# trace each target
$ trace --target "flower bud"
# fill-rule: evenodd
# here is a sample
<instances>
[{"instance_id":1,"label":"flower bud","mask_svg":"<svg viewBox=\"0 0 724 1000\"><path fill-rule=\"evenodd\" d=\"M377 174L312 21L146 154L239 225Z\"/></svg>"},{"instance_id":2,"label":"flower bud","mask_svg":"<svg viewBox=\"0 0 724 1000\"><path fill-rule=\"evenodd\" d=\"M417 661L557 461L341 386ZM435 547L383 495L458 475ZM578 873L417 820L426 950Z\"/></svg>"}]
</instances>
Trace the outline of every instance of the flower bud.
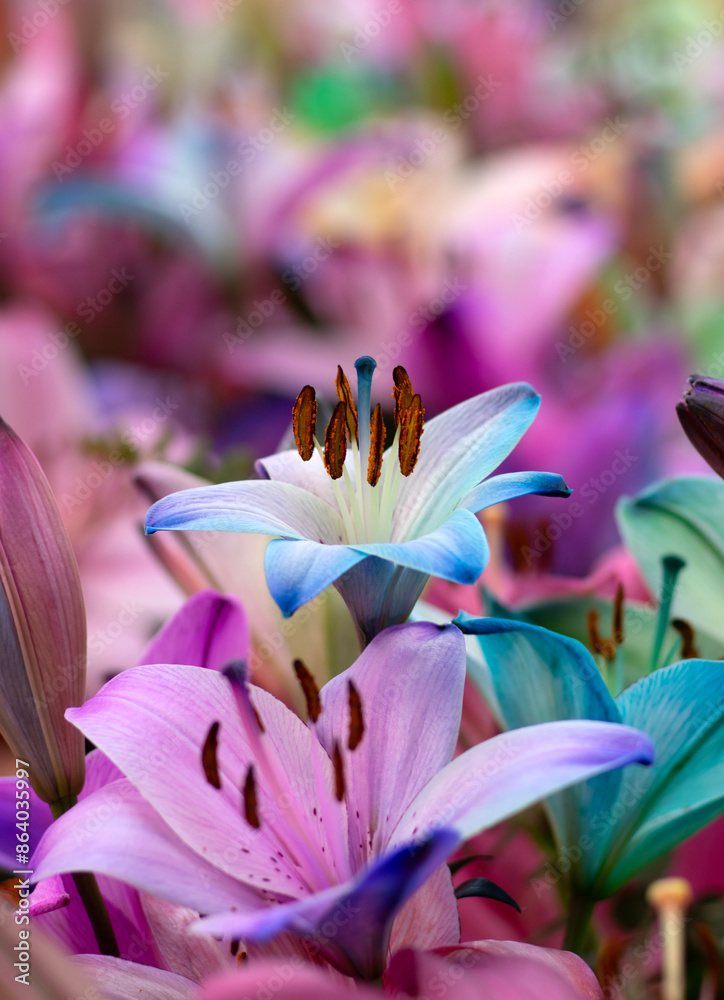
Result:
<instances>
[{"instance_id":1,"label":"flower bud","mask_svg":"<svg viewBox=\"0 0 724 1000\"><path fill-rule=\"evenodd\" d=\"M676 407L678 417L687 436L692 444L717 474L724 478L724 381L700 376L692 376L689 380L690 389Z\"/></svg>"},{"instance_id":2,"label":"flower bud","mask_svg":"<svg viewBox=\"0 0 724 1000\"><path fill-rule=\"evenodd\" d=\"M5 422L0 420L0 636L3 660L0 675L0 731L16 757L27 763L31 782L38 795L50 805L72 799L83 786L85 770L83 736L63 718L66 708L83 703L86 665L86 625L84 604L76 561L51 489L34 455Z\"/></svg>"}]
</instances>

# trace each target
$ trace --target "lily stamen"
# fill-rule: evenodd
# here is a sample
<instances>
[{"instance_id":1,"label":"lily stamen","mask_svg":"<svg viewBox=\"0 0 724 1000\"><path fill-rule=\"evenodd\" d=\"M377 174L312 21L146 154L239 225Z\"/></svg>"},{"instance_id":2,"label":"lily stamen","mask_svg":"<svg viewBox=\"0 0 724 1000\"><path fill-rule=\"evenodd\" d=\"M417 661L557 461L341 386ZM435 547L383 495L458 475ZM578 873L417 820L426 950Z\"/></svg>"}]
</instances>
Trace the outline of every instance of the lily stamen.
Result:
<instances>
[{"instance_id":1,"label":"lily stamen","mask_svg":"<svg viewBox=\"0 0 724 1000\"><path fill-rule=\"evenodd\" d=\"M359 692L353 682L349 681L348 686L349 700L350 722L348 745L349 751L354 751L361 742L365 730L361 700Z\"/></svg>"},{"instance_id":2,"label":"lily stamen","mask_svg":"<svg viewBox=\"0 0 724 1000\"><path fill-rule=\"evenodd\" d=\"M261 826L261 822L258 813L256 787L254 775L254 767L252 763L248 768L243 790L244 814L249 825L258 830Z\"/></svg>"},{"instance_id":3,"label":"lily stamen","mask_svg":"<svg viewBox=\"0 0 724 1000\"><path fill-rule=\"evenodd\" d=\"M303 692L306 701L308 716L313 723L316 723L321 713L321 705L318 686L312 674L300 659L295 659L293 663L294 670Z\"/></svg>"},{"instance_id":4,"label":"lily stamen","mask_svg":"<svg viewBox=\"0 0 724 1000\"><path fill-rule=\"evenodd\" d=\"M298 453L304 461L309 461L313 454L316 429L317 405L315 390L309 385L305 385L299 394L293 408L293 431Z\"/></svg>"},{"instance_id":5,"label":"lily stamen","mask_svg":"<svg viewBox=\"0 0 724 1000\"><path fill-rule=\"evenodd\" d=\"M219 721L215 721L210 728L205 741L202 752L202 765L207 780L211 785L217 789L221 789L221 783L218 770L217 749L218 734L220 725Z\"/></svg>"}]
</instances>

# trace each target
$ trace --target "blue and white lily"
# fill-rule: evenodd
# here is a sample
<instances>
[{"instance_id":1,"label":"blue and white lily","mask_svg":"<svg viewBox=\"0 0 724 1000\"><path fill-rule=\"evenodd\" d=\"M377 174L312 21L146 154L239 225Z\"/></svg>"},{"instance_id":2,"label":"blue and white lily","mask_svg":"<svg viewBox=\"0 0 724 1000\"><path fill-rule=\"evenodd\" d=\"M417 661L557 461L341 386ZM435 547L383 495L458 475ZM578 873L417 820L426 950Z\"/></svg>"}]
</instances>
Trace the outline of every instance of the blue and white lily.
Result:
<instances>
[{"instance_id":1,"label":"blue and white lily","mask_svg":"<svg viewBox=\"0 0 724 1000\"><path fill-rule=\"evenodd\" d=\"M346 378L339 368L337 385L340 401L327 431L324 450L315 437L316 401L311 387L304 387L295 407L295 430L298 448L262 459L256 466L262 481L245 481L181 491L156 502L147 513L146 530L216 530L266 533L277 536L266 548L265 569L270 592L286 617L334 583L351 611L363 647L383 628L406 620L430 575L465 584L475 583L490 556L485 534L476 514L490 505L529 493L567 497L571 493L560 476L549 473L515 473L491 476L533 421L541 399L527 383L509 384L469 399L426 423L422 442L422 406L402 368L395 368L396 432L393 445L383 453L384 427L378 404L370 421L371 382L376 363L367 357L357 360L358 400L355 408Z\"/></svg>"}]
</instances>

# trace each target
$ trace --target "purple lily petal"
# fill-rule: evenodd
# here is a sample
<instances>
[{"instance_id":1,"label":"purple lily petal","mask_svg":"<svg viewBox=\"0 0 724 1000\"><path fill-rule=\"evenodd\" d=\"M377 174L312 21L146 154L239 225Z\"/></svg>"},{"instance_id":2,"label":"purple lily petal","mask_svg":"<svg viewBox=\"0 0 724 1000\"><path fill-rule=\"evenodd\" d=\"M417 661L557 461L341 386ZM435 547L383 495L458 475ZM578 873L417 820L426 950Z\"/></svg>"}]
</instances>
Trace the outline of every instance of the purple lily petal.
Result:
<instances>
[{"instance_id":1,"label":"purple lily petal","mask_svg":"<svg viewBox=\"0 0 724 1000\"><path fill-rule=\"evenodd\" d=\"M507 456L534 419L541 399L527 383L514 383L489 391L457 405L426 423L418 463L413 473L402 483L398 496L393 522L393 537L402 539L419 533L421 528L437 526L468 492L490 474Z\"/></svg>"},{"instance_id":2,"label":"purple lily petal","mask_svg":"<svg viewBox=\"0 0 724 1000\"><path fill-rule=\"evenodd\" d=\"M317 496L288 483L265 481L242 481L238 482L184 490L157 501L149 510L146 517L146 529L148 533L160 530L213 530L254 532L301 539L314 538L331 545L343 541L343 528L341 516Z\"/></svg>"},{"instance_id":3,"label":"purple lily petal","mask_svg":"<svg viewBox=\"0 0 724 1000\"><path fill-rule=\"evenodd\" d=\"M393 835L391 845L398 845L440 827L455 829L461 842L551 794L568 786L630 763L650 764L654 758L653 745L647 736L636 729L617 724L588 721L563 721L530 726L500 734L465 752L440 771L425 787L407 809Z\"/></svg>"},{"instance_id":4,"label":"purple lily petal","mask_svg":"<svg viewBox=\"0 0 724 1000\"><path fill-rule=\"evenodd\" d=\"M71 901L70 895L60 875L55 875L41 881L35 888L30 897L30 916L34 919L39 916L56 911L69 905Z\"/></svg>"},{"instance_id":5,"label":"purple lily petal","mask_svg":"<svg viewBox=\"0 0 724 1000\"><path fill-rule=\"evenodd\" d=\"M197 988L194 982L169 971L151 967L107 956L81 955L72 960L73 964L98 986L104 1000L137 1000L142 996L144 1000L192 1000L196 995Z\"/></svg>"},{"instance_id":6,"label":"purple lily petal","mask_svg":"<svg viewBox=\"0 0 724 1000\"><path fill-rule=\"evenodd\" d=\"M390 950L392 954L404 948L413 948L424 950L459 945L461 933L459 909L449 866L445 864L439 867L406 903L395 920L390 939Z\"/></svg>"},{"instance_id":7,"label":"purple lily petal","mask_svg":"<svg viewBox=\"0 0 724 1000\"><path fill-rule=\"evenodd\" d=\"M379 633L351 667L327 683L321 691L322 711L317 727L320 740L331 755L336 739L349 732L349 681L353 682L360 694L365 730L360 745L347 755L346 779L350 797L360 815L350 824L349 855L359 867L385 847L405 809L423 787L452 759L459 730L466 662L464 637L456 627L416 623L395 626Z\"/></svg>"},{"instance_id":8,"label":"purple lily petal","mask_svg":"<svg viewBox=\"0 0 724 1000\"><path fill-rule=\"evenodd\" d=\"M150 643L138 664L183 664L200 666L208 669L221 670L225 664L233 660L247 658L250 645L249 627L245 611L236 597L230 594L221 594L212 590L204 590L191 597Z\"/></svg>"},{"instance_id":9,"label":"purple lily petal","mask_svg":"<svg viewBox=\"0 0 724 1000\"><path fill-rule=\"evenodd\" d=\"M370 979L380 976L385 967L393 918L413 894L445 860L456 844L458 838L451 831L437 830L431 837L415 844L409 844L376 860L351 883L335 887L301 900L248 913L227 913L204 918L196 925L200 933L261 941L268 940L286 930L302 935L313 934L321 941L322 953L342 971Z\"/></svg>"},{"instance_id":10,"label":"purple lily petal","mask_svg":"<svg viewBox=\"0 0 724 1000\"><path fill-rule=\"evenodd\" d=\"M562 497L570 497L571 491L566 485L562 477L556 474L541 472L523 472L521 473L508 473L491 477L472 489L460 500L459 507L475 513L495 504L528 494Z\"/></svg>"},{"instance_id":11,"label":"purple lily petal","mask_svg":"<svg viewBox=\"0 0 724 1000\"><path fill-rule=\"evenodd\" d=\"M0 868L10 872L17 867L15 860L16 850L16 786L14 777L0 777ZM31 787L27 804L27 811L29 815L29 843L32 850L38 843L45 830L52 822L52 814L49 806L39 798Z\"/></svg>"},{"instance_id":12,"label":"purple lily petal","mask_svg":"<svg viewBox=\"0 0 724 1000\"><path fill-rule=\"evenodd\" d=\"M258 898L254 892L206 861L185 845L169 828L129 782L124 779L112 783L90 795L58 819L46 833L33 857L36 882L64 872L91 871L124 881L139 888L201 911L221 906L258 905Z\"/></svg>"},{"instance_id":13,"label":"purple lily petal","mask_svg":"<svg viewBox=\"0 0 724 1000\"><path fill-rule=\"evenodd\" d=\"M237 972L229 972L204 984L197 1000L239 1000L243 997L261 997L265 995L263 991L274 991L275 1000L372 1000L380 1000L382 994L377 989L351 980L317 966L297 963L263 961L251 963Z\"/></svg>"},{"instance_id":14,"label":"purple lily petal","mask_svg":"<svg viewBox=\"0 0 724 1000\"><path fill-rule=\"evenodd\" d=\"M183 841L218 868L245 883L289 896L306 891L290 861L277 861L278 844L271 834L268 822L255 830L241 818L241 789L253 757L225 677L215 671L205 671L193 666L158 665L137 667L112 679L95 697L67 717L117 765ZM278 801L264 785L258 787L260 816L277 818L287 810L303 810L311 828L320 826L313 814L317 797L311 765L311 733L298 717L267 692L254 687L254 702L294 791L288 803ZM213 721L219 721L218 760L222 789L213 788L207 781L201 763L201 750ZM326 757L320 762L328 788L335 787L332 766ZM319 834L330 855L323 828Z\"/></svg>"},{"instance_id":15,"label":"purple lily petal","mask_svg":"<svg viewBox=\"0 0 724 1000\"><path fill-rule=\"evenodd\" d=\"M478 1000L482 997L493 997L497 1000L539 1000L542 996L549 1000L603 1000L603 995L591 970L576 956L528 945L492 941L479 942L454 949L444 949L442 954L406 951L394 955L384 978L385 985L395 992L399 991L415 996L432 996L443 987L454 984L454 1000ZM567 956L558 960L556 956Z\"/></svg>"}]
</instances>

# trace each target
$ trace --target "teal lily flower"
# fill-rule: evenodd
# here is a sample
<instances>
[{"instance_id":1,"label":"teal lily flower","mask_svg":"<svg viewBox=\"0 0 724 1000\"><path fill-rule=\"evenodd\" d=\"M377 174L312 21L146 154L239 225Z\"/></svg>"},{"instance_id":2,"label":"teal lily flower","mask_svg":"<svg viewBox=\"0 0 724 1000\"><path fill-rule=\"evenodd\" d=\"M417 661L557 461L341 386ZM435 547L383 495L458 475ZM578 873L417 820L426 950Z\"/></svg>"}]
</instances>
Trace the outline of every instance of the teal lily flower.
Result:
<instances>
[{"instance_id":1,"label":"teal lily flower","mask_svg":"<svg viewBox=\"0 0 724 1000\"><path fill-rule=\"evenodd\" d=\"M599 777L545 800L563 864L550 875L554 883L565 870L574 897L592 902L612 895L638 872L724 812L724 665L721 661L687 660L653 671L613 699L591 654L577 641L526 622L500 619L470 619L463 615L455 622L464 632L477 637L483 658L471 671L506 729L560 720L593 720L635 727L650 736L656 750L656 761L646 772L629 770Z\"/></svg>"},{"instance_id":2,"label":"teal lily flower","mask_svg":"<svg viewBox=\"0 0 724 1000\"><path fill-rule=\"evenodd\" d=\"M541 399L527 383L506 385L463 402L425 424L422 404L403 368L394 369L395 437L391 448L384 450L385 430L379 403L371 415L371 386L375 360L364 356L356 362L358 381L357 405L341 367L337 377L338 403L328 427L323 447L316 438L316 395L309 385L301 391L294 408L295 449L265 458L256 465L262 481L245 481L182 491L156 502L147 513L146 530L215 530L265 533L276 536L266 548L265 569L270 592L286 617L334 583L350 609L363 647L383 628L406 620L430 575L461 583L474 583L488 562L489 550L483 529L475 514L493 504L525 494L567 496L571 493L560 476L548 473L519 473L491 476L535 418Z\"/></svg>"}]
</instances>

